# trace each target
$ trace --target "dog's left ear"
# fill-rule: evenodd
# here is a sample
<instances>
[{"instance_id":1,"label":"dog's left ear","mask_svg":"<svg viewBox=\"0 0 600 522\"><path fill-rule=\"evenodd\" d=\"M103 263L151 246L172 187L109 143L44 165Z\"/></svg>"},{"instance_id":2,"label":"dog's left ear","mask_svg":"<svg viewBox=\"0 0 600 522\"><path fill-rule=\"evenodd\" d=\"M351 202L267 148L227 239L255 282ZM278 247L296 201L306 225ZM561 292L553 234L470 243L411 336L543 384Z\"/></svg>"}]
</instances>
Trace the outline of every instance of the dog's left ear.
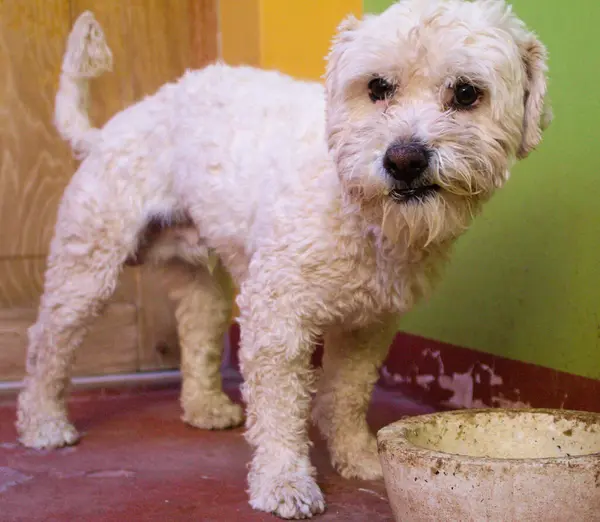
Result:
<instances>
[{"instance_id":1,"label":"dog's left ear","mask_svg":"<svg viewBox=\"0 0 600 522\"><path fill-rule=\"evenodd\" d=\"M517 154L518 159L523 159L533 150L537 147L541 140L542 133L548 126L552 119L552 112L547 97L547 52L545 46L533 35L532 35L521 44L521 53L526 74L524 118L521 142Z\"/></svg>"}]
</instances>

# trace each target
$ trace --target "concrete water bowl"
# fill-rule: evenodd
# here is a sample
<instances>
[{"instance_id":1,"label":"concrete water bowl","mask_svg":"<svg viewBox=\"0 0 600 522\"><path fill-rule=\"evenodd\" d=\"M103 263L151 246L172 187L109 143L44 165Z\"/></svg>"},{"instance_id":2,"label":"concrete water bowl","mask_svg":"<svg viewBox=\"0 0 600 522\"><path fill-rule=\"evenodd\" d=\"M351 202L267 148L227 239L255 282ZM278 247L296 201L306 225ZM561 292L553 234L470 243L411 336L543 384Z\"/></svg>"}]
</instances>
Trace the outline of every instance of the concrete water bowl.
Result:
<instances>
[{"instance_id":1,"label":"concrete water bowl","mask_svg":"<svg viewBox=\"0 0 600 522\"><path fill-rule=\"evenodd\" d=\"M587 522L600 521L600 414L559 410L518 410L490 409L486 410L461 410L406 418L381 429L377 435L379 452L389 499L397 522L434 522L528 522Z\"/></svg>"}]
</instances>

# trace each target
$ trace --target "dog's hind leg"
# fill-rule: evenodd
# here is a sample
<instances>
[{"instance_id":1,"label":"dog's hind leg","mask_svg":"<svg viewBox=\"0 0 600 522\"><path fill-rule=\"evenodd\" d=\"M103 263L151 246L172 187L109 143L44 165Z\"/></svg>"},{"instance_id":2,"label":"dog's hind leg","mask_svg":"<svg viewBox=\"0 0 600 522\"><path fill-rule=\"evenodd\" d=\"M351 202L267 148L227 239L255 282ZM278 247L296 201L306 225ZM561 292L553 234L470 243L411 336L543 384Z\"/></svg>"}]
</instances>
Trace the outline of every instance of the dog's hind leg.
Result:
<instances>
[{"instance_id":1,"label":"dog's hind leg","mask_svg":"<svg viewBox=\"0 0 600 522\"><path fill-rule=\"evenodd\" d=\"M116 208L108 208L114 199L96 196L98 192L87 191L80 186L78 190L72 187L68 188L62 203L48 259L44 292L42 296L37 321L28 331L27 373L25 385L18 398L17 427L23 445L35 448L58 447L76 442L78 438L76 430L68 421L65 400L65 395L76 348L81 344L91 318L98 314L115 289L123 262L135 247L138 224L131 212L123 211L120 216ZM128 208L137 207L132 203Z\"/></svg>"},{"instance_id":2,"label":"dog's hind leg","mask_svg":"<svg viewBox=\"0 0 600 522\"><path fill-rule=\"evenodd\" d=\"M326 439L330 453L332 464L340 474L346 478L375 479L383 476L378 458L376 441L367 424L366 416L374 385L379 375L378 371L388 352L389 346L397 329L395 320L356 331L345 331L337 330L329 332L325 335L325 346L323 362L324 372L320 380L313 412L313 419Z\"/></svg>"},{"instance_id":3,"label":"dog's hind leg","mask_svg":"<svg viewBox=\"0 0 600 522\"><path fill-rule=\"evenodd\" d=\"M220 370L224 336L230 324L233 296L228 274L219 263L211 274L205 266L196 267L182 263L172 263L168 269L172 274L169 296L177 302L176 315L178 332L182 353L181 369L183 378L181 400L184 421L193 426L206 429L222 429L240 425L243 421L243 411L240 406L232 402L223 391Z\"/></svg>"}]
</instances>

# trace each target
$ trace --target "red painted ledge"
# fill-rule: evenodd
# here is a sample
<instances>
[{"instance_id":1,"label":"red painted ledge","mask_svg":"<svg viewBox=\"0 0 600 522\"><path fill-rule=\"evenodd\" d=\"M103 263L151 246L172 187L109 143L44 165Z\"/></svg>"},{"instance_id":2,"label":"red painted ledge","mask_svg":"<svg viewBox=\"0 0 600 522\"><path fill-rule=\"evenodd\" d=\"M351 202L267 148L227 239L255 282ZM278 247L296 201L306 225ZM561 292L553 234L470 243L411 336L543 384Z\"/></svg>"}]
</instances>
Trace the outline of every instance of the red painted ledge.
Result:
<instances>
[{"instance_id":1,"label":"red painted ledge","mask_svg":"<svg viewBox=\"0 0 600 522\"><path fill-rule=\"evenodd\" d=\"M505 407L524 407L557 408L600 412L600 381L498 356L401 332L396 337L381 371L380 386L399 390L408 396L440 408ZM230 331L231 347L229 365L238 368L239 327L235 324ZM314 358L315 365L320 364L321 352L320 346Z\"/></svg>"}]
</instances>

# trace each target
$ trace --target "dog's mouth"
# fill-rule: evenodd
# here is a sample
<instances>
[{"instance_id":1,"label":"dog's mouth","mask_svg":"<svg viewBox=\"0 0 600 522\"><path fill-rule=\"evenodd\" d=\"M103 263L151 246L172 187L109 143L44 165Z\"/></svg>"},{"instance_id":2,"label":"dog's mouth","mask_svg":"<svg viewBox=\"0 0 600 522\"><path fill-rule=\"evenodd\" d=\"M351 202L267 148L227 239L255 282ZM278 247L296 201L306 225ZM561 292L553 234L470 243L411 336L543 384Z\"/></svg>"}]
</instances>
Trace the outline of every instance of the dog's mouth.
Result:
<instances>
[{"instance_id":1,"label":"dog's mouth","mask_svg":"<svg viewBox=\"0 0 600 522\"><path fill-rule=\"evenodd\" d=\"M429 185L411 188L392 188L389 194L393 200L399 202L422 201L436 193L440 188L438 185L433 184Z\"/></svg>"}]
</instances>

